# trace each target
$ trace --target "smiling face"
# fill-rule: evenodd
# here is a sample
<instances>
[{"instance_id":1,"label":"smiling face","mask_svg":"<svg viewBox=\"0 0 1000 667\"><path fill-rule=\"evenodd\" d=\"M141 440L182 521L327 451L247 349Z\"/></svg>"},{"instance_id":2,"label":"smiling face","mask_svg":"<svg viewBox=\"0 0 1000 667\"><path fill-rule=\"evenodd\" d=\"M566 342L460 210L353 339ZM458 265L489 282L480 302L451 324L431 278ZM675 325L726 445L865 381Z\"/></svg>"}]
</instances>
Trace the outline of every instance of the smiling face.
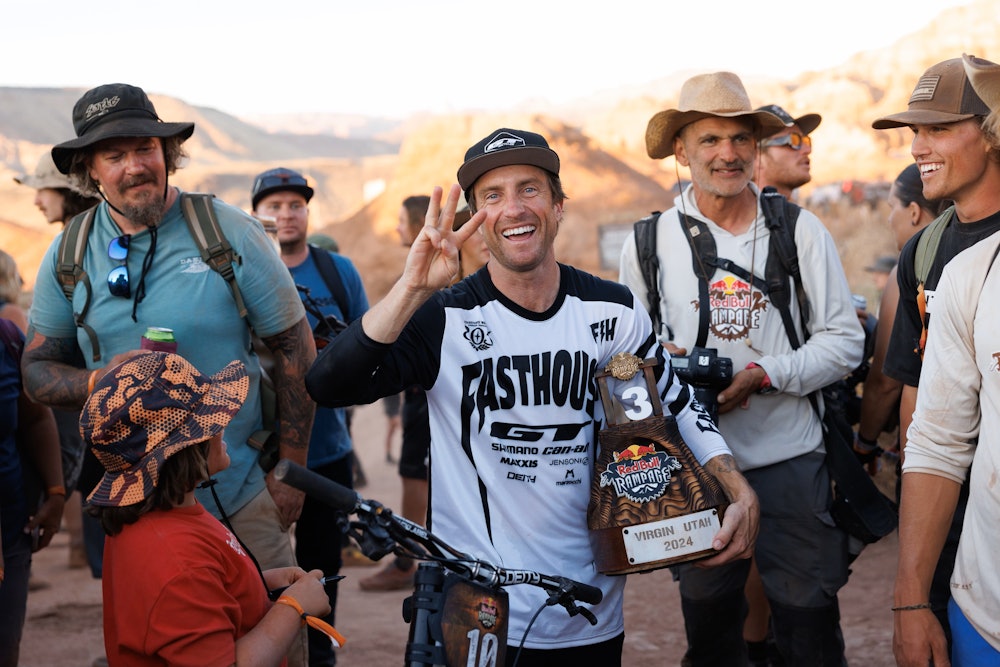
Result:
<instances>
[{"instance_id":1,"label":"smiling face","mask_svg":"<svg viewBox=\"0 0 1000 667\"><path fill-rule=\"evenodd\" d=\"M756 151L752 122L748 119L710 117L699 120L684 127L675 139L675 153L679 164L690 168L692 182L697 194L705 194L717 197L729 198L739 195L747 186L751 179Z\"/></svg>"},{"instance_id":2,"label":"smiling face","mask_svg":"<svg viewBox=\"0 0 1000 667\"><path fill-rule=\"evenodd\" d=\"M528 165L508 165L488 171L474 183L472 190L477 210L487 210L487 218L480 230L493 260L503 269L518 273L528 272L548 261L555 263L553 245L562 218L563 201L555 201L547 174L543 169Z\"/></svg>"},{"instance_id":3,"label":"smiling face","mask_svg":"<svg viewBox=\"0 0 1000 667\"><path fill-rule=\"evenodd\" d=\"M992 184L982 178L990 165L988 153L990 148L977 119L973 118L959 122L935 125L911 125L914 136L911 147L911 152L920 171L924 195L927 200L948 199L954 200L959 207L978 197L984 188L992 188Z\"/></svg>"}]
</instances>

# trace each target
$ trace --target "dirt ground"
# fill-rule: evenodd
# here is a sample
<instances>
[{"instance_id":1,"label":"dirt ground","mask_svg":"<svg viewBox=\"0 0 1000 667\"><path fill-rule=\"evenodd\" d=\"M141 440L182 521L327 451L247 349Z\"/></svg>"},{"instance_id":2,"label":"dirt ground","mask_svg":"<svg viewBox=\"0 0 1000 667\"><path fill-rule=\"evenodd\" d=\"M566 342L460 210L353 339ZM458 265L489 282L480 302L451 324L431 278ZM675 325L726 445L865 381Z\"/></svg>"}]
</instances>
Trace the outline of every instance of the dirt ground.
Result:
<instances>
[{"instance_id":1,"label":"dirt ground","mask_svg":"<svg viewBox=\"0 0 1000 667\"><path fill-rule=\"evenodd\" d=\"M34 576L49 586L29 594L27 621L21 646L21 667L88 667L103 651L100 582L91 578L88 571L67 569L68 538L61 532L49 548L35 555ZM897 549L896 533L867 548L853 565L851 579L839 596L849 663L855 667L889 667L894 665L891 649L892 618L889 610ZM357 581L373 572L373 567L344 567L339 596L337 629L349 640L340 651L338 664L346 666L377 667L402 664L408 629L401 616L401 604L408 592L363 593ZM651 573L631 576L626 586L625 607L626 633L623 664L634 667L679 665L685 645L677 586L665 569ZM400 487L396 467L385 463L386 420L380 405L357 408L354 421L355 443L369 482L359 493L392 508L399 507ZM398 435L392 449L398 454Z\"/></svg>"}]
</instances>

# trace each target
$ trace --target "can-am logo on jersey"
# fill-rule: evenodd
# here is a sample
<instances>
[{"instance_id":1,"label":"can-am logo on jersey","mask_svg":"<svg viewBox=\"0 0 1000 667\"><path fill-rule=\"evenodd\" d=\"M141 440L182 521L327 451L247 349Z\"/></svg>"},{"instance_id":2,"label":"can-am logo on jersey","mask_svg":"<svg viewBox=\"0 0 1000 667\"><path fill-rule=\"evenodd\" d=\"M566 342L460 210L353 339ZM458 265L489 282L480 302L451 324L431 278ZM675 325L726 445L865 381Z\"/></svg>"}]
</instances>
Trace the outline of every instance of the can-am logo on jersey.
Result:
<instances>
[{"instance_id":1,"label":"can-am logo on jersey","mask_svg":"<svg viewBox=\"0 0 1000 667\"><path fill-rule=\"evenodd\" d=\"M524 139L508 132L501 132L493 138L487 144L484 149L484 154L488 154L494 151L499 150L508 149L514 147L523 147L527 144Z\"/></svg>"},{"instance_id":2,"label":"can-am logo on jersey","mask_svg":"<svg viewBox=\"0 0 1000 667\"><path fill-rule=\"evenodd\" d=\"M463 336L472 346L476 351L484 351L490 348L493 344L492 335L485 322L466 322Z\"/></svg>"},{"instance_id":3,"label":"can-am logo on jersey","mask_svg":"<svg viewBox=\"0 0 1000 667\"><path fill-rule=\"evenodd\" d=\"M625 497L632 502L641 503L652 501L664 495L670 483L673 471L680 470L682 466L676 458L656 449L655 441L646 439L637 439L641 442L632 443L625 450L612 452L612 460L600 477L600 487L612 486L618 497Z\"/></svg>"},{"instance_id":4,"label":"can-am logo on jersey","mask_svg":"<svg viewBox=\"0 0 1000 667\"><path fill-rule=\"evenodd\" d=\"M732 275L728 275L709 285L709 302L711 317L710 329L713 334L721 339L729 341L747 339L751 329L759 327L760 314L766 309L767 304L761 292L753 290L748 283Z\"/></svg>"}]
</instances>

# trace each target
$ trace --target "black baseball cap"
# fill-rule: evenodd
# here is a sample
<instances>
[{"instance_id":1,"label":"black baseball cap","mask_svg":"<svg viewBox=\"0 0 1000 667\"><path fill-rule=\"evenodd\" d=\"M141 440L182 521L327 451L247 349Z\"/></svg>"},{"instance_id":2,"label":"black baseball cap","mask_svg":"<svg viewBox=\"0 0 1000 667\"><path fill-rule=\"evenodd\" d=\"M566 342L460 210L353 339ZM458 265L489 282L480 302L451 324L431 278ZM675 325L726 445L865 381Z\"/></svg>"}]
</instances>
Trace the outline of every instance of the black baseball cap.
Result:
<instances>
[{"instance_id":1,"label":"black baseball cap","mask_svg":"<svg viewBox=\"0 0 1000 667\"><path fill-rule=\"evenodd\" d=\"M463 190L467 192L481 175L497 167L519 164L536 166L558 176L560 165L559 157L549 146L546 140L539 134L527 131L505 128L499 128L467 150L464 163L457 172L458 181Z\"/></svg>"},{"instance_id":2,"label":"black baseball cap","mask_svg":"<svg viewBox=\"0 0 1000 667\"><path fill-rule=\"evenodd\" d=\"M100 86L87 91L74 105L72 119L77 138L59 144L50 149L53 159L59 171L64 174L68 174L73 155L77 151L109 138L134 137L156 137L160 138L177 137L184 141L194 133L194 122L164 122L159 118L153 105L142 88L121 83L114 83Z\"/></svg>"},{"instance_id":3,"label":"black baseball cap","mask_svg":"<svg viewBox=\"0 0 1000 667\"><path fill-rule=\"evenodd\" d=\"M273 193L281 191L292 191L301 194L308 204L314 193L313 188L309 186L305 177L298 172L284 167L279 167L261 173L255 178L252 190L252 208L256 209L258 202L263 198Z\"/></svg>"},{"instance_id":4,"label":"black baseball cap","mask_svg":"<svg viewBox=\"0 0 1000 667\"><path fill-rule=\"evenodd\" d=\"M777 104L765 105L755 110L768 112L778 117L788 127L794 125L798 125L804 135L808 135L818 127L822 120L822 118L819 114L811 113L795 118L783 108Z\"/></svg>"}]
</instances>

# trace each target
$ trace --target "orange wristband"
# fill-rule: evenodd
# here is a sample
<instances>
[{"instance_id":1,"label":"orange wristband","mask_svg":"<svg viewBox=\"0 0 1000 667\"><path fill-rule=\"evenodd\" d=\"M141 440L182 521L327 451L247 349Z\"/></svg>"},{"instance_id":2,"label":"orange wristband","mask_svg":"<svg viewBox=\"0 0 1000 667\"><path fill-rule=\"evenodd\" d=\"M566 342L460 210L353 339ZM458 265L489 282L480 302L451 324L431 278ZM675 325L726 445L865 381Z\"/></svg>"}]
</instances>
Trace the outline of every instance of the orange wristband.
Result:
<instances>
[{"instance_id":1,"label":"orange wristband","mask_svg":"<svg viewBox=\"0 0 1000 667\"><path fill-rule=\"evenodd\" d=\"M96 378L98 371L94 369L91 373L88 380L88 386L87 393L88 391L88 396L93 393L94 387L96 382Z\"/></svg>"},{"instance_id":2,"label":"orange wristband","mask_svg":"<svg viewBox=\"0 0 1000 667\"><path fill-rule=\"evenodd\" d=\"M333 646L338 648L342 646L346 643L346 638L338 632L335 628L319 618L306 614L299 602L292 597L287 595L282 595L276 602L292 607L300 616L303 624L307 624L311 627L322 632L328 636Z\"/></svg>"},{"instance_id":3,"label":"orange wristband","mask_svg":"<svg viewBox=\"0 0 1000 667\"><path fill-rule=\"evenodd\" d=\"M46 491L46 496L50 497L54 495L60 495L65 498L67 494L64 486L59 485L49 487Z\"/></svg>"}]
</instances>

